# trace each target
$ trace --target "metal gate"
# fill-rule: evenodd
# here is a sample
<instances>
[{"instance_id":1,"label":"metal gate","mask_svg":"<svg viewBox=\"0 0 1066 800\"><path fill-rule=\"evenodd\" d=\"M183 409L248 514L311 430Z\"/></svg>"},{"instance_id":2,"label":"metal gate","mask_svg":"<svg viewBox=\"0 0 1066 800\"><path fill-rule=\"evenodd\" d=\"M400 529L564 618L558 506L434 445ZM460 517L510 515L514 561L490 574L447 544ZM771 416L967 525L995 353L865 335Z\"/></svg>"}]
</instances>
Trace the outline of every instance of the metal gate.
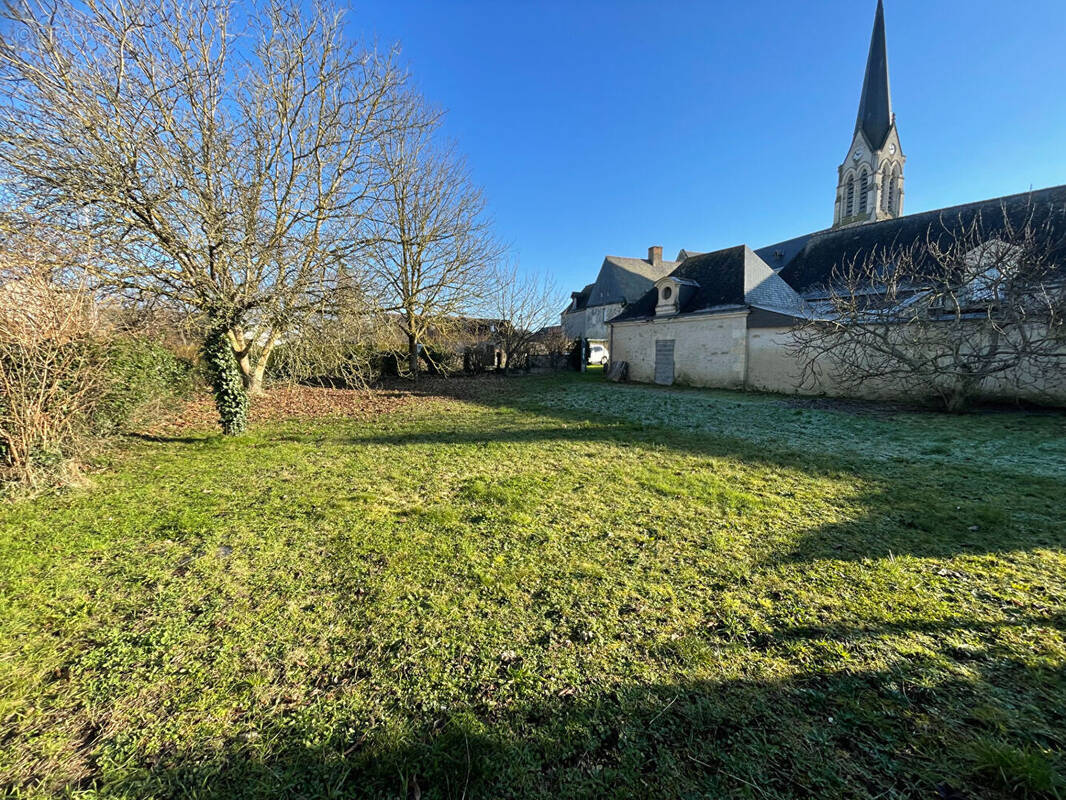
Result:
<instances>
[{"instance_id":1,"label":"metal gate","mask_svg":"<svg viewBox=\"0 0 1066 800\"><path fill-rule=\"evenodd\" d=\"M655 383L663 385L671 385L674 381L674 350L675 340L655 340L655 360L654 379Z\"/></svg>"}]
</instances>

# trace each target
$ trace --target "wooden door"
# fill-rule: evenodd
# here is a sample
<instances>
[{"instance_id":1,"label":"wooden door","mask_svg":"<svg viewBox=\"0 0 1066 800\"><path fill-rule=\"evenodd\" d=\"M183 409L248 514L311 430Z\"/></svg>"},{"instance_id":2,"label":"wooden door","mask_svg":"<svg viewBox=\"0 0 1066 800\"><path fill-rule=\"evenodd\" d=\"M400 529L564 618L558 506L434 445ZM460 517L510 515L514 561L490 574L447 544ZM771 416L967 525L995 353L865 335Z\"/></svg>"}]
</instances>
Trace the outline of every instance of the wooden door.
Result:
<instances>
[{"instance_id":1,"label":"wooden door","mask_svg":"<svg viewBox=\"0 0 1066 800\"><path fill-rule=\"evenodd\" d=\"M671 385L674 381L674 350L675 340L655 340L655 360L654 379L655 383L663 385Z\"/></svg>"}]
</instances>

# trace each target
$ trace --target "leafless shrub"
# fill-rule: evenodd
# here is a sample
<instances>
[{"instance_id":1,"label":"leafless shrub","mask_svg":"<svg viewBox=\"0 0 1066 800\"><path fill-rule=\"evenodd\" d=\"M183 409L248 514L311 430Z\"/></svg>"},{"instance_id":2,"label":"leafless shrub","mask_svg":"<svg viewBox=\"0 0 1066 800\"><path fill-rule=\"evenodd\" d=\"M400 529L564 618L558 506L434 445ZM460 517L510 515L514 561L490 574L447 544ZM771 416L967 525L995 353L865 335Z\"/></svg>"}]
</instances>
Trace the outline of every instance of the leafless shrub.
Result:
<instances>
[{"instance_id":1,"label":"leafless shrub","mask_svg":"<svg viewBox=\"0 0 1066 800\"><path fill-rule=\"evenodd\" d=\"M34 487L67 466L85 433L93 407L109 386L106 368L98 353L106 333L84 269L83 240L67 238L33 225L19 229L6 225L0 245L0 480L6 483L16 482Z\"/></svg>"},{"instance_id":2,"label":"leafless shrub","mask_svg":"<svg viewBox=\"0 0 1066 800\"><path fill-rule=\"evenodd\" d=\"M488 299L490 313L503 321L496 336L497 344L503 352L505 372L520 365L530 354L539 332L555 320L558 308L563 305L563 294L547 274L532 272L522 272L514 263L498 268L494 275L491 294Z\"/></svg>"},{"instance_id":3,"label":"leafless shrub","mask_svg":"<svg viewBox=\"0 0 1066 800\"><path fill-rule=\"evenodd\" d=\"M335 302L324 305L314 313L307 315L297 328L275 348L268 372L274 381L300 383L317 382L340 386L366 388L378 378L382 370L381 355L398 349L399 344L394 329L378 308L358 292L339 292L334 298Z\"/></svg>"},{"instance_id":4,"label":"leafless shrub","mask_svg":"<svg viewBox=\"0 0 1066 800\"><path fill-rule=\"evenodd\" d=\"M1030 206L1022 215L1002 209L1002 219L943 220L929 228L924 239L910 246L879 249L836 269L812 320L794 330L792 352L805 363L804 384L811 387L820 385L824 376L851 391L890 388L896 395L937 399L947 410L960 410L984 392L1040 397L1066 364L1066 224L1062 210L1038 210Z\"/></svg>"}]
</instances>

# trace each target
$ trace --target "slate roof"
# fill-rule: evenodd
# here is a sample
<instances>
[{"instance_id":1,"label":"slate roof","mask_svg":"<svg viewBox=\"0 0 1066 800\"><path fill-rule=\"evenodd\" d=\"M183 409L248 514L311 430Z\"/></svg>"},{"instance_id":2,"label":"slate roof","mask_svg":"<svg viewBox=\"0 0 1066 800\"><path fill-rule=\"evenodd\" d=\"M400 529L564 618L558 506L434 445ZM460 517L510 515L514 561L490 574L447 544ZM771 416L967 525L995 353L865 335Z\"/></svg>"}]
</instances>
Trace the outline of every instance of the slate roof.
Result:
<instances>
[{"instance_id":1,"label":"slate roof","mask_svg":"<svg viewBox=\"0 0 1066 800\"><path fill-rule=\"evenodd\" d=\"M1004 226L1005 218L1013 225L1021 225L1030 220L1036 225L1047 220L1053 213L1060 216L1058 235L1065 236L1066 185L967 204L852 227L828 230L809 235L804 243L777 273L804 297L813 297L825 292L836 267L853 261L860 263L874 253L883 253L929 239L946 244L959 230L978 221L986 237L993 238Z\"/></svg>"},{"instance_id":2,"label":"slate roof","mask_svg":"<svg viewBox=\"0 0 1066 800\"><path fill-rule=\"evenodd\" d=\"M659 279L671 273L677 266L677 262L664 261L657 267L645 259L607 256L604 260L597 278L592 287L587 306L596 306L617 303L631 303L638 299Z\"/></svg>"},{"instance_id":3,"label":"slate roof","mask_svg":"<svg viewBox=\"0 0 1066 800\"><path fill-rule=\"evenodd\" d=\"M734 247L687 258L669 276L680 281L694 283L695 287L674 316L720 310L742 308L750 304L799 313L803 300L746 245ZM653 287L638 300L625 308L613 321L635 320L653 317L658 299L657 290Z\"/></svg>"},{"instance_id":4,"label":"slate roof","mask_svg":"<svg viewBox=\"0 0 1066 800\"><path fill-rule=\"evenodd\" d=\"M883 146L887 138L893 122L890 91L883 4L882 0L878 1L859 109L855 128L856 132L862 130L871 147L877 150Z\"/></svg>"},{"instance_id":5,"label":"slate roof","mask_svg":"<svg viewBox=\"0 0 1066 800\"><path fill-rule=\"evenodd\" d=\"M563 313L570 313L582 310L586 308L588 304L589 297L592 291L594 284L589 283L581 291L572 293L571 296L572 300L571 303Z\"/></svg>"},{"instance_id":6,"label":"slate roof","mask_svg":"<svg viewBox=\"0 0 1066 800\"><path fill-rule=\"evenodd\" d=\"M754 252L776 272L780 271L786 265L801 251L815 233L809 233L757 249Z\"/></svg>"}]
</instances>

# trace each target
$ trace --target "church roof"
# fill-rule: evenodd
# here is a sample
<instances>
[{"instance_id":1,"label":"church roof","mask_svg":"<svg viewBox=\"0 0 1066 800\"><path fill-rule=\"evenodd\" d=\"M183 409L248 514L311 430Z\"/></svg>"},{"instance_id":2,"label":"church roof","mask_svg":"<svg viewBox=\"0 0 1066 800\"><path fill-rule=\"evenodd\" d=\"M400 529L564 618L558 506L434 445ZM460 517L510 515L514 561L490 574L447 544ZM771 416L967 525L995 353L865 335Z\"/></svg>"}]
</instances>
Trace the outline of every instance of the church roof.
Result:
<instances>
[{"instance_id":1,"label":"church roof","mask_svg":"<svg viewBox=\"0 0 1066 800\"><path fill-rule=\"evenodd\" d=\"M862 130L871 147L876 150L883 146L887 138L893 122L890 91L883 4L882 0L878 0L876 13L855 131Z\"/></svg>"},{"instance_id":2,"label":"church roof","mask_svg":"<svg viewBox=\"0 0 1066 800\"><path fill-rule=\"evenodd\" d=\"M660 278L671 273L677 266L677 262L663 261L657 266L644 259L613 256L607 256L604 260L587 302L588 307L618 303L631 303L639 298Z\"/></svg>"},{"instance_id":3,"label":"church roof","mask_svg":"<svg viewBox=\"0 0 1066 800\"><path fill-rule=\"evenodd\" d=\"M1031 220L1036 226L1056 214L1066 221L1066 185L1002 197L852 227L831 229L809 235L803 245L777 273L804 297L820 294L827 286L836 267L849 263L860 263L876 252L884 252L929 240L947 242L968 226L979 223L986 237L994 238L1007 222L1014 226L1020 226ZM1056 234L1061 237L1066 235L1060 224ZM758 252L763 252L783 245L772 245ZM1066 262L1066 251L1061 255Z\"/></svg>"},{"instance_id":4,"label":"church roof","mask_svg":"<svg viewBox=\"0 0 1066 800\"><path fill-rule=\"evenodd\" d=\"M846 228L826 229L752 251L745 244L688 258L669 274L681 282L697 284L678 311L682 315L757 307L792 316L807 316L823 297L837 266L861 262L872 255L927 242L946 244L963 231L978 223L985 238L993 239L1008 224L1016 228L1029 224L1040 235L1051 235L1053 253L1066 271L1066 185L997 198ZM648 319L654 317L659 295L653 286L611 321Z\"/></svg>"},{"instance_id":5,"label":"church roof","mask_svg":"<svg viewBox=\"0 0 1066 800\"><path fill-rule=\"evenodd\" d=\"M809 233L757 249L753 251L776 272L781 270L787 264L799 253L814 234Z\"/></svg>"}]
</instances>

